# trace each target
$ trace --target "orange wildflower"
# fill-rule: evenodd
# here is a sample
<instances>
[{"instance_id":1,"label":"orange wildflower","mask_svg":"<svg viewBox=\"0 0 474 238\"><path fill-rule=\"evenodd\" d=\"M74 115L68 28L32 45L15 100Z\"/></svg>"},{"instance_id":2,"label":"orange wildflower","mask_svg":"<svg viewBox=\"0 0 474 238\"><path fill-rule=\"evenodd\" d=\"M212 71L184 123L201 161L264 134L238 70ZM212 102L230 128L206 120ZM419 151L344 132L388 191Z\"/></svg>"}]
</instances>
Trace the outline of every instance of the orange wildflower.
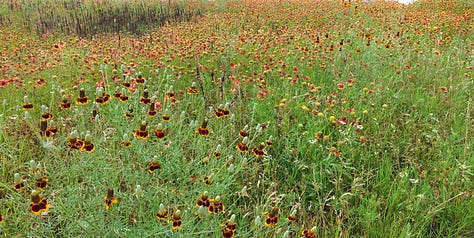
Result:
<instances>
[{"instance_id":1,"label":"orange wildflower","mask_svg":"<svg viewBox=\"0 0 474 238\"><path fill-rule=\"evenodd\" d=\"M170 222L172 223L172 230L181 229L182 223L182 219L180 215L180 210L176 210L172 216L171 217L169 221Z\"/></svg>"},{"instance_id":2,"label":"orange wildflower","mask_svg":"<svg viewBox=\"0 0 474 238\"><path fill-rule=\"evenodd\" d=\"M205 207L209 207L210 205L210 199L209 199L207 191L205 191L199 198L197 202L196 201L196 206L198 207L202 206Z\"/></svg>"},{"instance_id":3,"label":"orange wildflower","mask_svg":"<svg viewBox=\"0 0 474 238\"><path fill-rule=\"evenodd\" d=\"M165 205L161 204L160 203L159 210L156 215L157 219L163 221L164 219L165 221L167 217L169 212L168 211L164 206Z\"/></svg>"},{"instance_id":4,"label":"orange wildflower","mask_svg":"<svg viewBox=\"0 0 474 238\"><path fill-rule=\"evenodd\" d=\"M87 96L85 94L85 90L82 88L81 88L79 93L79 97L76 100L76 104L79 105L84 105L88 104L89 100Z\"/></svg>"},{"instance_id":5,"label":"orange wildflower","mask_svg":"<svg viewBox=\"0 0 474 238\"><path fill-rule=\"evenodd\" d=\"M224 213L225 211L225 207L222 202L220 196L216 196L216 198L214 199L210 199L211 204L210 204L208 208L208 212L211 213L218 214L220 212Z\"/></svg>"},{"instance_id":6,"label":"orange wildflower","mask_svg":"<svg viewBox=\"0 0 474 238\"><path fill-rule=\"evenodd\" d=\"M14 176L14 184L13 186L15 190L19 191L23 190L25 186L23 178L17 173L15 173Z\"/></svg>"},{"instance_id":7,"label":"orange wildflower","mask_svg":"<svg viewBox=\"0 0 474 238\"><path fill-rule=\"evenodd\" d=\"M272 211L264 213L264 214L266 217L265 222L265 226L270 226L274 227L278 222L278 211L279 211L278 207L274 207Z\"/></svg>"},{"instance_id":8,"label":"orange wildflower","mask_svg":"<svg viewBox=\"0 0 474 238\"><path fill-rule=\"evenodd\" d=\"M149 136L149 134L147 130L146 131L147 122L145 121L143 121L140 126L140 129L136 130L135 133L136 138L146 140Z\"/></svg>"},{"instance_id":9,"label":"orange wildflower","mask_svg":"<svg viewBox=\"0 0 474 238\"><path fill-rule=\"evenodd\" d=\"M47 201L43 198L40 197L39 193L35 190L33 190L30 195L31 201L32 201L31 206L31 210L35 215L39 215L40 213L44 211L44 212L48 211L49 207L49 205Z\"/></svg>"},{"instance_id":10,"label":"orange wildflower","mask_svg":"<svg viewBox=\"0 0 474 238\"><path fill-rule=\"evenodd\" d=\"M208 127L207 129L208 120L206 119L204 119L200 127L197 128L197 130L199 134L199 135L204 136L209 136L210 133Z\"/></svg>"},{"instance_id":11,"label":"orange wildflower","mask_svg":"<svg viewBox=\"0 0 474 238\"><path fill-rule=\"evenodd\" d=\"M105 200L106 210L108 210L110 208L111 204L116 204L118 201L117 196L116 198L114 194L114 190L113 188L109 188L107 194L104 199Z\"/></svg>"},{"instance_id":12,"label":"orange wildflower","mask_svg":"<svg viewBox=\"0 0 474 238\"><path fill-rule=\"evenodd\" d=\"M148 168L148 172L151 174L153 174L155 170L157 170L161 169L161 166L159 162L153 161L151 162L149 162Z\"/></svg>"}]
</instances>

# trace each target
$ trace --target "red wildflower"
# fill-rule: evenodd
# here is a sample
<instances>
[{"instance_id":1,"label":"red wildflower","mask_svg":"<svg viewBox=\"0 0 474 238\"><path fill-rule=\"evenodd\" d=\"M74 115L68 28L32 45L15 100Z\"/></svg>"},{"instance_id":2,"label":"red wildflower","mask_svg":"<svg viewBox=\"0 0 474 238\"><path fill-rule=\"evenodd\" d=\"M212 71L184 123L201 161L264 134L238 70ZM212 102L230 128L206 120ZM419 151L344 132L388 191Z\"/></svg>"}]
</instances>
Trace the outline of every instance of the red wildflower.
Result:
<instances>
[{"instance_id":1,"label":"red wildflower","mask_svg":"<svg viewBox=\"0 0 474 238\"><path fill-rule=\"evenodd\" d=\"M96 87L104 88L104 82L102 81L97 81L96 83Z\"/></svg>"},{"instance_id":2,"label":"red wildflower","mask_svg":"<svg viewBox=\"0 0 474 238\"><path fill-rule=\"evenodd\" d=\"M46 84L46 81L42 78L38 80L37 79L36 83L38 86L42 86L42 85Z\"/></svg>"},{"instance_id":3,"label":"red wildflower","mask_svg":"<svg viewBox=\"0 0 474 238\"><path fill-rule=\"evenodd\" d=\"M9 83L9 81L7 80L0 80L0 87L4 87L8 85Z\"/></svg>"}]
</instances>

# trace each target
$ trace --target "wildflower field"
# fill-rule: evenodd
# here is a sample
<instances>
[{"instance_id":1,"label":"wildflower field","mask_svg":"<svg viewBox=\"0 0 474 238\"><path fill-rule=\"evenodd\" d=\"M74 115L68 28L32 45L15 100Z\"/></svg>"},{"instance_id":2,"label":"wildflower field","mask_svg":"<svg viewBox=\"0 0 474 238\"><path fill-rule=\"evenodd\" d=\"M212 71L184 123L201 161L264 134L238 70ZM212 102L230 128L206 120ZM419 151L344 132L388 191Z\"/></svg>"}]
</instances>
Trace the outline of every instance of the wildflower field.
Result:
<instances>
[{"instance_id":1,"label":"wildflower field","mask_svg":"<svg viewBox=\"0 0 474 238\"><path fill-rule=\"evenodd\" d=\"M62 0L0 0L0 219L0 237L474 237L474 75L474 2L467 0L421 0L409 5L383 1L278 0L179 1Z\"/></svg>"}]
</instances>

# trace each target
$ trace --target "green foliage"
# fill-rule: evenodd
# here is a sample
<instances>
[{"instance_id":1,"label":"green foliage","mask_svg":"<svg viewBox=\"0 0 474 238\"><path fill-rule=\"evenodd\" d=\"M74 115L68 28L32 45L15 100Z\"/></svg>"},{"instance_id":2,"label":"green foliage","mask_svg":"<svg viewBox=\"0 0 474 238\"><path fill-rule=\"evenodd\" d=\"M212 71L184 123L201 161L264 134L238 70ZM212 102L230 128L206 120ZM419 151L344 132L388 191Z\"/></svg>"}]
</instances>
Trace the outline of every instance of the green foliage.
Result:
<instances>
[{"instance_id":1,"label":"green foliage","mask_svg":"<svg viewBox=\"0 0 474 238\"><path fill-rule=\"evenodd\" d=\"M172 21L145 34L100 35L89 38L65 37L61 34L48 34L40 37L14 24L0 29L2 46L0 62L0 213L0 235L8 237L222 237L228 221L236 223L235 237L270 237L297 236L305 230L321 237L471 237L474 229L473 168L472 144L473 130L473 9L457 12L458 2L432 1L440 6L435 12L427 0L408 6L388 2L337 4L332 1L263 1L247 0L211 3L171 2L183 8L196 6L201 15L188 22ZM80 1L76 7L85 13L110 19L117 11L127 9L130 14L159 10L161 2L127 2ZM71 5L50 5L49 1L7 6L0 11L19 14L1 18L5 21L22 19L21 13L42 7L67 10ZM213 214L195 205L205 195L224 204L225 211ZM32 209L31 190L37 190L50 206L36 215ZM181 229L172 229L171 217L179 210L182 223ZM85 144L71 143L72 138L93 143L94 150L87 151ZM157 115L150 114L151 106L143 103L147 91ZM265 226L266 218L279 218L275 226ZM36 182L46 178L48 186L41 191ZM169 213L165 220L159 220L156 215L166 209ZM53 116L44 129L41 125L49 112ZM239 142L249 147L247 152L238 151ZM209 128L209 135L201 136L198 129ZM81 94L88 97L88 103L80 105ZM14 189L23 180L24 189ZM59 130L52 134L45 133L55 127ZM297 222L286 219L293 213ZM114 32L116 25L104 24Z\"/></svg>"},{"instance_id":2,"label":"green foliage","mask_svg":"<svg viewBox=\"0 0 474 238\"><path fill-rule=\"evenodd\" d=\"M0 23L24 25L29 31L34 31L39 35L50 33L61 33L66 35L91 36L100 33L111 33L128 32L134 34L143 33L145 29L155 26L162 26L169 23L175 22L188 21L197 16L202 14L204 4L197 1L145 1L141 0L133 1L114 0L100 1L66 0L30 1L13 1L7 0L1 2Z\"/></svg>"}]
</instances>

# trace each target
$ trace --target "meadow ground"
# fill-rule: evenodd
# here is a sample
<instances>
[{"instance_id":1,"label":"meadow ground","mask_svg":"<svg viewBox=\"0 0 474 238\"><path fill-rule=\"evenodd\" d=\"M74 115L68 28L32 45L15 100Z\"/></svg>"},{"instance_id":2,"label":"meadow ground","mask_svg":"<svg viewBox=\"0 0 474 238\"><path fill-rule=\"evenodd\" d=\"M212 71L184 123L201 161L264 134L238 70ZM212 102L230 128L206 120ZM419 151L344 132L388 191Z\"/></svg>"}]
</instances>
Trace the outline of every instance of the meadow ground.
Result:
<instances>
[{"instance_id":1,"label":"meadow ground","mask_svg":"<svg viewBox=\"0 0 474 238\"><path fill-rule=\"evenodd\" d=\"M86 1L61 0L44 2L1 0L0 5L0 55L0 236L9 237L474 237L473 165L473 131L474 5L471 1L421 0L409 5L380 1L370 3L302 0L298 1L259 0L198 2L194 1Z\"/></svg>"}]
</instances>

